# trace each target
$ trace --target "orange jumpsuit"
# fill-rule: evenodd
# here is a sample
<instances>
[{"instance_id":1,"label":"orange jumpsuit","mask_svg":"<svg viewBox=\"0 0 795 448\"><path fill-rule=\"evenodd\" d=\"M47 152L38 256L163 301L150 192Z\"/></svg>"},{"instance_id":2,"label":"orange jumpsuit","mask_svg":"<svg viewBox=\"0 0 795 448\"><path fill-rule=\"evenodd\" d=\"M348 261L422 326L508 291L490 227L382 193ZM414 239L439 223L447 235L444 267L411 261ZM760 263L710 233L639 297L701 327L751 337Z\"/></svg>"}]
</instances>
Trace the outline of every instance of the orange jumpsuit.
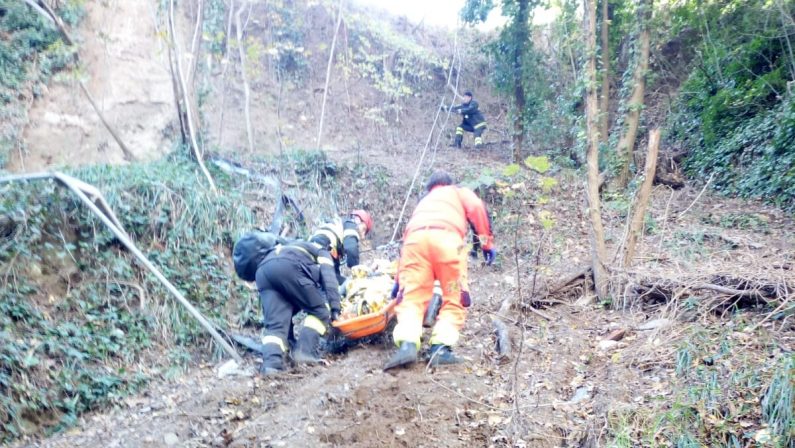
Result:
<instances>
[{"instance_id":1,"label":"orange jumpsuit","mask_svg":"<svg viewBox=\"0 0 795 448\"><path fill-rule=\"evenodd\" d=\"M492 249L493 237L487 211L482 201L469 189L450 185L435 187L420 201L407 225L399 265L398 280L400 287L399 303L396 307L398 323L394 330L393 337L398 347L403 341L420 345L423 315L432 297L434 281L439 279L443 294L443 303L432 332L430 343L451 346L456 345L466 317L466 310L461 302L461 291L468 291L466 274L468 254L465 239L469 222L473 225L484 250Z\"/></svg>"}]
</instances>

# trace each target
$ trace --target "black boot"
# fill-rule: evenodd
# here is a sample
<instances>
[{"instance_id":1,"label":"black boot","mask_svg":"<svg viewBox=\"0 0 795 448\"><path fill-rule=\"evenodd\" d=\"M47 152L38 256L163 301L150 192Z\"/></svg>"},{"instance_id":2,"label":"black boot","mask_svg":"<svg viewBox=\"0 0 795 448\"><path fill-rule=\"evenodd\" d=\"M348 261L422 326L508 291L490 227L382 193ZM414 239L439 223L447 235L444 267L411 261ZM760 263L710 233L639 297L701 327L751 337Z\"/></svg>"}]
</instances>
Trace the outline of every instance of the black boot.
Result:
<instances>
[{"instance_id":1,"label":"black boot","mask_svg":"<svg viewBox=\"0 0 795 448\"><path fill-rule=\"evenodd\" d=\"M456 135L453 144L450 146L461 149L463 140L463 135Z\"/></svg>"},{"instance_id":2,"label":"black boot","mask_svg":"<svg viewBox=\"0 0 795 448\"><path fill-rule=\"evenodd\" d=\"M402 342L398 350L387 362L384 367L384 371L397 367L410 365L417 361L417 353L418 349L416 343Z\"/></svg>"},{"instance_id":3,"label":"black boot","mask_svg":"<svg viewBox=\"0 0 795 448\"><path fill-rule=\"evenodd\" d=\"M264 376L269 376L284 372L284 355L280 348L271 344L265 344L263 352L263 360L258 372Z\"/></svg>"},{"instance_id":4,"label":"black boot","mask_svg":"<svg viewBox=\"0 0 795 448\"><path fill-rule=\"evenodd\" d=\"M454 354L449 346L438 344L431 345L430 356L430 365L432 366L447 365L463 363L465 361Z\"/></svg>"},{"instance_id":5,"label":"black boot","mask_svg":"<svg viewBox=\"0 0 795 448\"><path fill-rule=\"evenodd\" d=\"M315 329L304 326L301 330L296 348L292 353L292 357L295 362L301 364L320 364L322 361L319 355L320 339L321 336Z\"/></svg>"}]
</instances>

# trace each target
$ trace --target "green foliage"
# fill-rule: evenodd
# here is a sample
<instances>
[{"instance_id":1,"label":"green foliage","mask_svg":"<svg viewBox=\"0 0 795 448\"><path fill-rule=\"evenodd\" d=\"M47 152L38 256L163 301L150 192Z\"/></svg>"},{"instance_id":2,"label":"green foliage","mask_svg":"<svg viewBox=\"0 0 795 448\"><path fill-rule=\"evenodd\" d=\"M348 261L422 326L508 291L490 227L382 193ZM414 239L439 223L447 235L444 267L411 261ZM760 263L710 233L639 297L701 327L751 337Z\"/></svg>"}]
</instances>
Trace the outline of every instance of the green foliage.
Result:
<instances>
[{"instance_id":1,"label":"green foliage","mask_svg":"<svg viewBox=\"0 0 795 448\"><path fill-rule=\"evenodd\" d=\"M776 373L767 389L762 402L762 416L771 428L772 438L780 447L788 446L795 441L795 416L793 410L795 406L795 385L792 380L795 376L795 356L790 355L782 360L777 367Z\"/></svg>"},{"instance_id":2,"label":"green foliage","mask_svg":"<svg viewBox=\"0 0 795 448\"><path fill-rule=\"evenodd\" d=\"M537 0L502 0L499 4L502 15L509 19L509 24L500 29L498 37L487 44L483 49L490 59L493 66L489 74L491 83L496 91L512 99L515 119L520 120L525 130L538 114L543 99L549 95L546 81L542 68L543 54L534 47L532 37L532 18L534 10L541 2ZM496 5L490 0L468 0L461 11L461 16L467 23L476 23L484 21L490 12Z\"/></svg>"},{"instance_id":3,"label":"green foliage","mask_svg":"<svg viewBox=\"0 0 795 448\"><path fill-rule=\"evenodd\" d=\"M64 45L55 28L23 2L16 0L0 0L0 168L4 168L9 151L17 146L22 125L26 119L26 98L29 94L29 88L35 96L40 89L39 84L45 82L58 71L68 66L72 59L72 49ZM56 12L68 23L75 25L84 13L82 0L58 1L59 8Z\"/></svg>"},{"instance_id":4,"label":"green foliage","mask_svg":"<svg viewBox=\"0 0 795 448\"><path fill-rule=\"evenodd\" d=\"M0 261L4 265L0 313L0 417L2 441L8 441L39 425L55 431L73 424L79 414L111 402L139 387L153 370L134 368L148 348L175 345L170 365L181 365L190 359L188 350L205 344L208 337L150 273L140 267L111 234L75 197L51 182L29 184L6 184L0 188L0 216L10 220L0 241ZM100 166L76 170L73 175L99 187L131 237L183 294L219 327L228 327L226 316L245 306L252 293L232 277L227 254L238 233L254 226L254 216L246 204L243 185L215 172L218 183L224 194L217 197L207 191L192 162L178 159L125 167Z\"/></svg>"},{"instance_id":5,"label":"green foliage","mask_svg":"<svg viewBox=\"0 0 795 448\"><path fill-rule=\"evenodd\" d=\"M16 95L15 91L20 89L25 81L31 78L37 81L40 77L44 80L56 71L66 66L70 59L71 53L66 50L56 29L36 12L23 2L11 0L0 0L0 33L4 37L0 42L0 101L6 103ZM66 22L76 24L83 14L82 2L68 1L57 11ZM38 73L29 73L32 64L37 64Z\"/></svg>"},{"instance_id":6,"label":"green foliage","mask_svg":"<svg viewBox=\"0 0 795 448\"><path fill-rule=\"evenodd\" d=\"M539 173L543 174L547 172L550 168L550 164L549 159L545 156L529 156L524 160L524 164L529 168Z\"/></svg>"},{"instance_id":7,"label":"green foliage","mask_svg":"<svg viewBox=\"0 0 795 448\"><path fill-rule=\"evenodd\" d=\"M795 102L787 85L795 79L795 61L790 43L795 39L795 25L786 19L795 16L795 5L791 2L773 2L755 0L751 1L701 2L685 2L673 10L674 28L684 29L689 26L703 31L704 39L700 42L687 42L697 46L700 59L684 85L673 118L670 138L692 149L684 167L690 174L701 178L714 177L713 186L723 193L752 198L760 198L788 208L795 206Z\"/></svg>"},{"instance_id":8,"label":"green foliage","mask_svg":"<svg viewBox=\"0 0 795 448\"><path fill-rule=\"evenodd\" d=\"M347 17L348 31L347 50L341 53L344 57L345 64L341 69L346 77L357 76L368 80L387 100L382 107L369 110L365 115L371 120L382 125L400 120L404 100L416 95L419 90L438 88L433 84L435 73L447 72L448 67L435 53L406 35L398 32L382 23L374 22L371 17L354 13Z\"/></svg>"}]
</instances>

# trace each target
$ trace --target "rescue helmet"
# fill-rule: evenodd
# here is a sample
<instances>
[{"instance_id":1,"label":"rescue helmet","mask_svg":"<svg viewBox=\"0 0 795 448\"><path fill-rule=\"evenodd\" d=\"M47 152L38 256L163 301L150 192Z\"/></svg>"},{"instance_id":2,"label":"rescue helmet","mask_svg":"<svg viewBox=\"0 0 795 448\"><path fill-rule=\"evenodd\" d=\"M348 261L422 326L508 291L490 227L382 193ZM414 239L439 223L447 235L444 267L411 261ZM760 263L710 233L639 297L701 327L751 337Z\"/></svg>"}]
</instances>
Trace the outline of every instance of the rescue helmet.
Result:
<instances>
[{"instance_id":1,"label":"rescue helmet","mask_svg":"<svg viewBox=\"0 0 795 448\"><path fill-rule=\"evenodd\" d=\"M435 170L431 175L426 186L426 191L431 191L434 187L451 185L454 183L451 175L447 172L443 170Z\"/></svg>"},{"instance_id":2,"label":"rescue helmet","mask_svg":"<svg viewBox=\"0 0 795 448\"><path fill-rule=\"evenodd\" d=\"M262 261L277 245L278 237L272 233L259 230L246 232L235 244L233 250L233 259L235 270L238 276L245 281L255 281L257 269Z\"/></svg>"},{"instance_id":3,"label":"rescue helmet","mask_svg":"<svg viewBox=\"0 0 795 448\"><path fill-rule=\"evenodd\" d=\"M359 209L357 210L353 210L350 214L359 218L365 225L366 229L366 233L369 233L372 229L373 225L373 221L372 216L368 212L364 210Z\"/></svg>"}]
</instances>

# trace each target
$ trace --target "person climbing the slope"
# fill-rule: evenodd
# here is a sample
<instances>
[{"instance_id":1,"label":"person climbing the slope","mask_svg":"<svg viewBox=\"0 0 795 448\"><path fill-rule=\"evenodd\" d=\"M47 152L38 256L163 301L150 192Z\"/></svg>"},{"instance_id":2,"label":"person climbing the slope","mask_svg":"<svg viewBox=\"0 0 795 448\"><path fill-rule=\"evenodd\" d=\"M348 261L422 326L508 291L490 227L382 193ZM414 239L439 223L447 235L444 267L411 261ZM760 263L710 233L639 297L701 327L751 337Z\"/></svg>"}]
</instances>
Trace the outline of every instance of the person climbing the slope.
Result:
<instances>
[{"instance_id":1,"label":"person climbing the slope","mask_svg":"<svg viewBox=\"0 0 795 448\"><path fill-rule=\"evenodd\" d=\"M342 258L344 258L349 268L359 264L359 241L365 238L372 228L373 222L371 215L363 210L354 210L343 220L342 224L331 222L323 224L316 229L309 239L310 242L318 244L331 254L338 283L342 284L345 280L340 271Z\"/></svg>"},{"instance_id":2,"label":"person climbing the slope","mask_svg":"<svg viewBox=\"0 0 795 448\"><path fill-rule=\"evenodd\" d=\"M337 320L340 312L340 299L331 256L327 251L316 244L303 241L297 241L284 245L278 245L276 236L270 233L255 231L246 234L238 240L233 249L233 258L236 272L244 281L255 281L259 291L264 320L265 332L262 342L264 349L260 373L266 376L284 371L284 356L287 352L293 316L303 309L307 314L295 348L291 354L296 363L312 364L321 362L319 355L320 339L326 333L331 322Z\"/></svg>"},{"instance_id":3,"label":"person climbing the slope","mask_svg":"<svg viewBox=\"0 0 795 448\"><path fill-rule=\"evenodd\" d=\"M463 98L463 103L459 105L451 107L449 110L456 112L462 115L462 122L456 129L456 135L452 146L461 148L465 131L473 133L475 138L475 147L478 148L483 145L482 135L486 128L486 122L483 115L479 110L477 101L474 100L471 91L465 91Z\"/></svg>"},{"instance_id":4,"label":"person climbing the slope","mask_svg":"<svg viewBox=\"0 0 795 448\"><path fill-rule=\"evenodd\" d=\"M476 230L487 265L491 265L496 256L490 220L484 203L471 190L453 185L452 176L446 172L439 170L432 174L426 187L427 193L420 201L406 227L398 269L396 292L398 303L396 307L397 324L393 333L393 338L399 349L386 363L384 370L411 364L416 361L422 332L423 316L433 295L434 281L438 280L441 284L443 301L430 338L431 350L431 365L454 364L462 361L451 351L457 342L466 317L466 309L471 303L466 277L468 252L465 239L469 222Z\"/></svg>"}]
</instances>

